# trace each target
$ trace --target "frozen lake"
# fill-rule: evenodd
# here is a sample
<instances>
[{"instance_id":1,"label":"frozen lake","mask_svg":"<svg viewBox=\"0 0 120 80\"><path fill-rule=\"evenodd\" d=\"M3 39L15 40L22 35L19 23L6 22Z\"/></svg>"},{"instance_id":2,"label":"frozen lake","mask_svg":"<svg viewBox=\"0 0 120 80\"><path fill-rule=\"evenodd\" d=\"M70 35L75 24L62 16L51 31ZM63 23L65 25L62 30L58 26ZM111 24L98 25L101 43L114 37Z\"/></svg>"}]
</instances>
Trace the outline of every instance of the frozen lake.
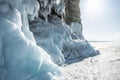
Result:
<instances>
[{"instance_id":1,"label":"frozen lake","mask_svg":"<svg viewBox=\"0 0 120 80\"><path fill-rule=\"evenodd\" d=\"M64 70L65 75L69 77L70 79L68 80L120 80L120 42L90 42L90 43L94 48L99 50L100 51L100 55L98 55L94 57L92 57L85 59L82 61L68 65L67 65L64 67L61 68Z\"/></svg>"}]
</instances>

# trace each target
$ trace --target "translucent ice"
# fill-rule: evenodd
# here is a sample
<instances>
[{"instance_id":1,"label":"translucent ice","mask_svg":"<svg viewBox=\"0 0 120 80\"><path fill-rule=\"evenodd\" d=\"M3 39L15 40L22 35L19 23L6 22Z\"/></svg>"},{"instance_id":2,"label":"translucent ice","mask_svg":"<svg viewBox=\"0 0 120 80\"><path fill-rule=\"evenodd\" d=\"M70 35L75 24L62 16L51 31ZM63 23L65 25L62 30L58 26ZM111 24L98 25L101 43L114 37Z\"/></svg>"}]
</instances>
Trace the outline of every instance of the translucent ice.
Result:
<instances>
[{"instance_id":1,"label":"translucent ice","mask_svg":"<svg viewBox=\"0 0 120 80\"><path fill-rule=\"evenodd\" d=\"M51 60L51 58L42 48L37 46L34 42L27 37L26 36L21 29L22 22L21 19L21 13L16 9L10 8L5 2L5 5L0 2L1 3L0 6L5 7L3 8L9 7L5 10L0 9L0 80L65 80L65 79L62 75L61 71L58 67L58 66L54 64Z\"/></svg>"}]
</instances>

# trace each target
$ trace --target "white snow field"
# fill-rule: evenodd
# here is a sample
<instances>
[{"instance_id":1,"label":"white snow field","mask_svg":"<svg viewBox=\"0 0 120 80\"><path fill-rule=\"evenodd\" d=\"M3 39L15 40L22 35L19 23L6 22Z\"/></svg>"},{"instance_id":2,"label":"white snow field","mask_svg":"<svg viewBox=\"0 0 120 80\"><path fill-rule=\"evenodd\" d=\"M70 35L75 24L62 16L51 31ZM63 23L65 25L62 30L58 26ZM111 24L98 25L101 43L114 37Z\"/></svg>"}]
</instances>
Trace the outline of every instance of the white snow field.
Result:
<instances>
[{"instance_id":1,"label":"white snow field","mask_svg":"<svg viewBox=\"0 0 120 80\"><path fill-rule=\"evenodd\" d=\"M85 59L82 61L68 65L67 65L64 67L62 67L65 72L64 72L66 75L67 76L71 79L69 80L120 80L120 42L91 42L91 43L94 47L100 51L100 55L94 56L96 57L92 57Z\"/></svg>"}]
</instances>

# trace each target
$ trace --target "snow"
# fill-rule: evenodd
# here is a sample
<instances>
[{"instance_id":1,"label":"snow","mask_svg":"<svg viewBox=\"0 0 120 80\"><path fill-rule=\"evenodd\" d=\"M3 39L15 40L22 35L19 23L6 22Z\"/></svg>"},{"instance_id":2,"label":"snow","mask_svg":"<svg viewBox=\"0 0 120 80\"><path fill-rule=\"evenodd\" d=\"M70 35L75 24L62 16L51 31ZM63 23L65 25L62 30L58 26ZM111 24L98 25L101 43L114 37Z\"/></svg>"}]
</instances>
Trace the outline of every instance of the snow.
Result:
<instances>
[{"instance_id":1,"label":"snow","mask_svg":"<svg viewBox=\"0 0 120 80\"><path fill-rule=\"evenodd\" d=\"M87 58L81 61L77 62L76 63L75 59L73 64L66 65L61 68L64 70L64 74L70 79L68 80L119 80L120 78L120 66L119 68L120 64L120 42L90 42L90 44L100 51L100 55L98 55L94 57Z\"/></svg>"}]
</instances>

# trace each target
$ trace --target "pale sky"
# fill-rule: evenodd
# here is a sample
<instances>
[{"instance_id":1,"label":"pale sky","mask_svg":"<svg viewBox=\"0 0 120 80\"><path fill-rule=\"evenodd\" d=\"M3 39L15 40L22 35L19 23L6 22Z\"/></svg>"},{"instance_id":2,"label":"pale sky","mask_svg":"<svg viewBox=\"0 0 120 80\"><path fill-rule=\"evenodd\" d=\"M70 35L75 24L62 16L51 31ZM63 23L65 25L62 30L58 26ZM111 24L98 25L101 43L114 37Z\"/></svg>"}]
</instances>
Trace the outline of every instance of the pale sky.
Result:
<instances>
[{"instance_id":1,"label":"pale sky","mask_svg":"<svg viewBox=\"0 0 120 80\"><path fill-rule=\"evenodd\" d=\"M105 41L120 41L120 0L81 0L80 4L81 12L82 23L83 25L84 33L83 33L86 39L92 41L90 40Z\"/></svg>"}]
</instances>

